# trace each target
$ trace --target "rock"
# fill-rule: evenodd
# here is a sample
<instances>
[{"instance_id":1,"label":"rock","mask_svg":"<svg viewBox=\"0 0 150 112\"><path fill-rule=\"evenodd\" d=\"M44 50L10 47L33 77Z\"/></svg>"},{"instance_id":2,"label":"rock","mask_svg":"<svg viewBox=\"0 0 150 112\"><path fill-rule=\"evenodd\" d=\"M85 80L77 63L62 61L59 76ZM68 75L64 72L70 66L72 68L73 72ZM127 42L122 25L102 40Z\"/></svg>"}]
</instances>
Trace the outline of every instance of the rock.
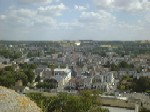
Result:
<instances>
[{"instance_id":1,"label":"rock","mask_svg":"<svg viewBox=\"0 0 150 112\"><path fill-rule=\"evenodd\" d=\"M32 101L28 98L17 93L13 90L8 89L5 87L0 86L0 112L42 112L42 110Z\"/></svg>"}]
</instances>

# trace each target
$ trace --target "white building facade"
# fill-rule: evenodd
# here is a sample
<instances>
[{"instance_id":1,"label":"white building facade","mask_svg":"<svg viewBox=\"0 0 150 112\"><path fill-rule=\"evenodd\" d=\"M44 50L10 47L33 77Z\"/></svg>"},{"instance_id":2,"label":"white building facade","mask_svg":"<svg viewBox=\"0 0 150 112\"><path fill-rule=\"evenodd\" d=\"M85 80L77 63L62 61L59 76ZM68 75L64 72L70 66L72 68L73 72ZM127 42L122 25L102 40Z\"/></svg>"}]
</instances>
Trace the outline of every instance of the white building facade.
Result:
<instances>
[{"instance_id":1,"label":"white building facade","mask_svg":"<svg viewBox=\"0 0 150 112\"><path fill-rule=\"evenodd\" d=\"M105 72L103 73L96 73L95 77L94 75L93 77L92 84L91 88L100 90L104 92L108 92L112 90L113 90L114 83L115 81L114 80L114 76L112 72Z\"/></svg>"},{"instance_id":2,"label":"white building facade","mask_svg":"<svg viewBox=\"0 0 150 112\"><path fill-rule=\"evenodd\" d=\"M55 69L54 70L54 75L53 79L57 80L58 84L58 86L57 90L59 91L63 91L65 86L67 86L69 82L69 81L71 78L71 69L65 68L66 69L57 68Z\"/></svg>"}]
</instances>

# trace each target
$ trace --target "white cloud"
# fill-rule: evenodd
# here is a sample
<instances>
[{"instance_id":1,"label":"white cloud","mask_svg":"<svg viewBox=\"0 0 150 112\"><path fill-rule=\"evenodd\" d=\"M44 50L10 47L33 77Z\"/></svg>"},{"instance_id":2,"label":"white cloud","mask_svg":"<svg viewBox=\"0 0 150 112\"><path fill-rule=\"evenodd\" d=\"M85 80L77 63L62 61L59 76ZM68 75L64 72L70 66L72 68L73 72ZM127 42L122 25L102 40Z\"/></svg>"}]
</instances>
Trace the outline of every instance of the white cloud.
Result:
<instances>
[{"instance_id":1,"label":"white cloud","mask_svg":"<svg viewBox=\"0 0 150 112\"><path fill-rule=\"evenodd\" d=\"M93 0L95 5L101 8L104 8L111 7L111 6L114 1L115 0Z\"/></svg>"},{"instance_id":2,"label":"white cloud","mask_svg":"<svg viewBox=\"0 0 150 112\"><path fill-rule=\"evenodd\" d=\"M82 12L79 20L83 22L90 23L112 23L116 21L116 17L114 16L110 13L103 10L99 10L98 12Z\"/></svg>"},{"instance_id":3,"label":"white cloud","mask_svg":"<svg viewBox=\"0 0 150 112\"><path fill-rule=\"evenodd\" d=\"M0 15L0 20L5 20L6 18L6 16L4 15Z\"/></svg>"},{"instance_id":4,"label":"white cloud","mask_svg":"<svg viewBox=\"0 0 150 112\"><path fill-rule=\"evenodd\" d=\"M56 16L60 16L66 8L66 6L62 3L61 3L57 5L48 5L44 7L45 6L35 9L37 10L33 9L22 8L20 9L10 9L4 14L0 15L0 20L1 20L0 22L5 21L5 25L11 27L11 25L14 26L18 27L19 26L23 26L21 25L29 27L37 25L38 25L55 26L56 20L54 19Z\"/></svg>"},{"instance_id":5,"label":"white cloud","mask_svg":"<svg viewBox=\"0 0 150 112\"><path fill-rule=\"evenodd\" d=\"M53 18L54 16L45 15L39 14L36 10L24 9L20 9L18 10L12 10L5 15L7 16L1 15L0 16L1 19L0 20L3 19L3 21L0 21L1 22L3 22L3 26L4 25L11 29L13 27L31 27L39 25L49 26L51 27L56 24L54 23L56 22L54 18Z\"/></svg>"},{"instance_id":6,"label":"white cloud","mask_svg":"<svg viewBox=\"0 0 150 112\"><path fill-rule=\"evenodd\" d=\"M75 10L82 11L86 10L87 8L83 6L79 5L75 5L74 8Z\"/></svg>"},{"instance_id":7,"label":"white cloud","mask_svg":"<svg viewBox=\"0 0 150 112\"><path fill-rule=\"evenodd\" d=\"M146 22L150 23L150 13L148 14L144 17Z\"/></svg>"},{"instance_id":8,"label":"white cloud","mask_svg":"<svg viewBox=\"0 0 150 112\"><path fill-rule=\"evenodd\" d=\"M36 17L36 11L31 10L27 9L20 9L18 10L11 10L11 11L7 13L7 15L6 22L7 20L9 24L12 25L17 25L15 26L19 25L32 26L34 23L34 17Z\"/></svg>"},{"instance_id":9,"label":"white cloud","mask_svg":"<svg viewBox=\"0 0 150 112\"><path fill-rule=\"evenodd\" d=\"M115 0L113 3L114 8L118 8L118 9L130 11L143 10L142 4L143 3L138 0Z\"/></svg>"},{"instance_id":10,"label":"white cloud","mask_svg":"<svg viewBox=\"0 0 150 112\"><path fill-rule=\"evenodd\" d=\"M48 39L86 39L109 40L122 40L122 39L126 40L130 39L131 40L138 38L139 39L143 36L142 40L143 39L149 38L150 32L149 33L150 25L150 15L148 14L150 7L149 0L93 0L98 9L96 9L91 5L74 5L73 9L82 12L77 14L75 10L70 13L70 12L66 6L67 3L61 3L61 0L57 0L52 4L47 4L54 0L18 0L19 5L27 4L21 8L16 4L12 4L15 6L4 11L1 9L0 18L0 35L1 33L0 39L29 39L33 40ZM133 18L128 18L129 14L121 11L134 11L136 12L141 10L146 12L137 13L143 15L132 14ZM64 11L69 11L63 15ZM113 10L107 10L109 9L115 9ZM33 5L28 5L31 3ZM70 5L67 7L71 7ZM127 16L124 18L122 17Z\"/></svg>"},{"instance_id":11,"label":"white cloud","mask_svg":"<svg viewBox=\"0 0 150 112\"><path fill-rule=\"evenodd\" d=\"M50 15L54 16L52 15L59 16L60 16L62 11L66 10L68 8L62 3L58 5L50 5L43 7L42 5L39 9L38 7L38 13L40 14Z\"/></svg>"},{"instance_id":12,"label":"white cloud","mask_svg":"<svg viewBox=\"0 0 150 112\"><path fill-rule=\"evenodd\" d=\"M113 25L114 23L115 25L116 19L117 18L110 13L103 10L100 10L96 12L86 12L88 11L84 12L81 12L81 14L79 20L78 20L81 25L79 25L83 27L82 28L87 30L88 31L90 30L95 32L95 31L99 30L103 30L107 29Z\"/></svg>"},{"instance_id":13,"label":"white cloud","mask_svg":"<svg viewBox=\"0 0 150 112\"><path fill-rule=\"evenodd\" d=\"M29 4L38 3L42 3L47 4L52 2L52 0L15 0L19 3L24 4Z\"/></svg>"},{"instance_id":14,"label":"white cloud","mask_svg":"<svg viewBox=\"0 0 150 112\"><path fill-rule=\"evenodd\" d=\"M116 9L134 12L135 11L141 11L139 10L144 11L150 10L150 1L148 0L93 0L95 5L99 8L105 8Z\"/></svg>"}]
</instances>

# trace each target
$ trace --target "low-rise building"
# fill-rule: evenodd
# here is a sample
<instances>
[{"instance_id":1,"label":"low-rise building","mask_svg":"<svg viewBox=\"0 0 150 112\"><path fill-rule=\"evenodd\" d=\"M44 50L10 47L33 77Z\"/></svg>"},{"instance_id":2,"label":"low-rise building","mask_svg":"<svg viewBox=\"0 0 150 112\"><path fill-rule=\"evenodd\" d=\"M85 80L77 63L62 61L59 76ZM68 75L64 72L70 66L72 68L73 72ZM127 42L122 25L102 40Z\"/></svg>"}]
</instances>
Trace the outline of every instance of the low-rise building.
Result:
<instances>
[{"instance_id":1,"label":"low-rise building","mask_svg":"<svg viewBox=\"0 0 150 112\"><path fill-rule=\"evenodd\" d=\"M107 92L111 90L113 90L114 82L114 77L112 72L106 72L102 73L98 73L93 77L92 84L91 88L93 89L97 89L102 91Z\"/></svg>"},{"instance_id":2,"label":"low-rise building","mask_svg":"<svg viewBox=\"0 0 150 112\"><path fill-rule=\"evenodd\" d=\"M57 80L58 84L57 92L58 90L58 92L63 91L65 86L67 86L71 78L71 69L68 69L68 67L64 68L66 69L58 68L54 69L54 76L52 78L56 80Z\"/></svg>"}]
</instances>

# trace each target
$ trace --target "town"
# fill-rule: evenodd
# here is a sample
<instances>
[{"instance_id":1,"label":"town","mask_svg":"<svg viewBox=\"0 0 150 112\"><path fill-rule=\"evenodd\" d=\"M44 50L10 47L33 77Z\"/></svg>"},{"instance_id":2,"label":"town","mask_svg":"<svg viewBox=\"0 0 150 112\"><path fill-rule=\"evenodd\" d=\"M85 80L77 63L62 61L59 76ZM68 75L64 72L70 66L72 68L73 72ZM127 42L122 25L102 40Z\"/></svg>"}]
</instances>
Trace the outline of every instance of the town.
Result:
<instances>
[{"instance_id":1,"label":"town","mask_svg":"<svg viewBox=\"0 0 150 112\"><path fill-rule=\"evenodd\" d=\"M20 94L24 94L33 92L50 93L57 93L64 92L72 94L76 94L80 91L85 90L98 90L102 93L101 96L102 98L112 100L116 99L127 100L129 104L125 106L129 108L134 108L131 102L137 103L139 107L150 109L150 41L101 41L85 40L73 41L66 40L62 41L0 41L0 86L4 86L14 90ZM109 103L104 101L103 104L108 105L122 107L121 105Z\"/></svg>"}]
</instances>

